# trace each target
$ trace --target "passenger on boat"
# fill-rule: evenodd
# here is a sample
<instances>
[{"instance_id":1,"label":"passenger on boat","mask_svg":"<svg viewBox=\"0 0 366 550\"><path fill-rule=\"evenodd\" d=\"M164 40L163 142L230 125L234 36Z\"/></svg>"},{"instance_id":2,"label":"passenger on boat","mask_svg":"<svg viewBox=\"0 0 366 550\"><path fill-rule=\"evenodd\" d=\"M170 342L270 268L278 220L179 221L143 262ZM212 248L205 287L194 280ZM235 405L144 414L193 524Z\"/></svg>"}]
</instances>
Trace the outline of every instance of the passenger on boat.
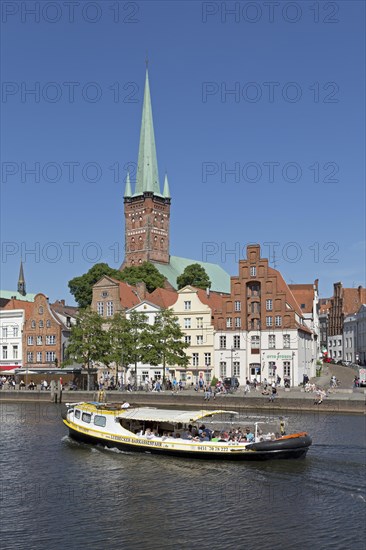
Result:
<instances>
[{"instance_id":1,"label":"passenger on boat","mask_svg":"<svg viewBox=\"0 0 366 550\"><path fill-rule=\"evenodd\" d=\"M251 431L249 427L247 427L246 430L246 438L248 442L250 442L254 441L254 435Z\"/></svg>"}]
</instances>

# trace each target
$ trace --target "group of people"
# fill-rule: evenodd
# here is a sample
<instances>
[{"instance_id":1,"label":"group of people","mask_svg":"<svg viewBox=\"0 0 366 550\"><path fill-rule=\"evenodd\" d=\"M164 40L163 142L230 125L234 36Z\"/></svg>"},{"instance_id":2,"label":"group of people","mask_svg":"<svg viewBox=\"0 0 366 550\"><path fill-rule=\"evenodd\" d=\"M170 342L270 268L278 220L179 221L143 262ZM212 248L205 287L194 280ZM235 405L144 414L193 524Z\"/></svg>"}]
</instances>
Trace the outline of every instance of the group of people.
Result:
<instances>
[{"instance_id":1,"label":"group of people","mask_svg":"<svg viewBox=\"0 0 366 550\"><path fill-rule=\"evenodd\" d=\"M240 427L231 429L228 431L213 431L203 424L200 427L189 425L187 429L178 429L173 432L164 431L161 436L158 431L151 428L146 428L146 430L138 431L136 435L150 439L160 437L164 440L171 440L171 441L179 439L186 442L192 441L193 442L233 442L238 443L255 442L255 437L250 427L246 427L245 430Z\"/></svg>"}]
</instances>

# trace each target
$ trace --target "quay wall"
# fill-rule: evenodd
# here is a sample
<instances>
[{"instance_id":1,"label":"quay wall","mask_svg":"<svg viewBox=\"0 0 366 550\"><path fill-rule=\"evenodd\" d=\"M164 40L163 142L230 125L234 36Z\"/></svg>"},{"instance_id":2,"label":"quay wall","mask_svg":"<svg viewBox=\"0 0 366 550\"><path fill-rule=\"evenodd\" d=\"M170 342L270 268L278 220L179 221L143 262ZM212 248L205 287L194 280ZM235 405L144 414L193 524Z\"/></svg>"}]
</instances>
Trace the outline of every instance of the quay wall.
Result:
<instances>
[{"instance_id":1,"label":"quay wall","mask_svg":"<svg viewBox=\"0 0 366 550\"><path fill-rule=\"evenodd\" d=\"M257 411L262 413L268 411L275 411L279 413L317 411L327 413L347 413L366 414L365 392L353 396L334 394L326 399L319 405L314 405L314 395L297 393L292 396L288 395L278 396L272 403L265 396L255 396L229 395L205 401L202 394L184 392L172 395L170 392L156 393L135 392L131 393L121 392L105 392L107 402L120 402L127 401L132 405L173 408L214 409L222 409L240 411ZM13 402L52 402L51 393L47 391L25 390L0 390L0 403ZM76 391L62 391L62 403L72 402L93 401L98 400L98 392Z\"/></svg>"}]
</instances>

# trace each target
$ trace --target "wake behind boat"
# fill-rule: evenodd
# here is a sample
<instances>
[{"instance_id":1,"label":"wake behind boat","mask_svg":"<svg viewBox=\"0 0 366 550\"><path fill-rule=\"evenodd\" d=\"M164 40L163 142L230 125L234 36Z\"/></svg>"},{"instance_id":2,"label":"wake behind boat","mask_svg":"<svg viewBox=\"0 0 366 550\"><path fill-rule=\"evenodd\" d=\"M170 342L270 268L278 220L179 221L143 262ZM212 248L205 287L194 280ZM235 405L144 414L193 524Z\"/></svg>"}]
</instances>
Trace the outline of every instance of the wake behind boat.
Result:
<instances>
[{"instance_id":1,"label":"wake behind boat","mask_svg":"<svg viewBox=\"0 0 366 550\"><path fill-rule=\"evenodd\" d=\"M259 460L300 458L305 456L312 442L311 438L306 432L284 435L274 432L264 433L258 421L253 432L248 426L244 431L240 428L213 430L198 423L204 420L221 421L226 418L228 424L239 414L233 411L219 410L184 411L141 407L131 407L128 403L120 404L111 404L95 402L66 403L67 410L63 417L64 424L68 427L70 436L76 440L122 450L194 458L236 460Z\"/></svg>"}]
</instances>

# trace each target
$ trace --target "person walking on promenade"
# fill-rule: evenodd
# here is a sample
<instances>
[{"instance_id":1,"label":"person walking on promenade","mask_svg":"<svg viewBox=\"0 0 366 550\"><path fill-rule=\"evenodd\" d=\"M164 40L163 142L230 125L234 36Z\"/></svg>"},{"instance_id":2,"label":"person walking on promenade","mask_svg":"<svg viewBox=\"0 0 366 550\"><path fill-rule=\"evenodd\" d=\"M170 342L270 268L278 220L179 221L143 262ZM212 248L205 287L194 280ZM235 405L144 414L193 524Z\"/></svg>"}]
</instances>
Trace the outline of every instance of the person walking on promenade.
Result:
<instances>
[{"instance_id":1,"label":"person walking on promenade","mask_svg":"<svg viewBox=\"0 0 366 550\"><path fill-rule=\"evenodd\" d=\"M271 394L269 398L269 402L274 402L274 400L277 395L277 390L276 385L273 381L271 388Z\"/></svg>"}]
</instances>

